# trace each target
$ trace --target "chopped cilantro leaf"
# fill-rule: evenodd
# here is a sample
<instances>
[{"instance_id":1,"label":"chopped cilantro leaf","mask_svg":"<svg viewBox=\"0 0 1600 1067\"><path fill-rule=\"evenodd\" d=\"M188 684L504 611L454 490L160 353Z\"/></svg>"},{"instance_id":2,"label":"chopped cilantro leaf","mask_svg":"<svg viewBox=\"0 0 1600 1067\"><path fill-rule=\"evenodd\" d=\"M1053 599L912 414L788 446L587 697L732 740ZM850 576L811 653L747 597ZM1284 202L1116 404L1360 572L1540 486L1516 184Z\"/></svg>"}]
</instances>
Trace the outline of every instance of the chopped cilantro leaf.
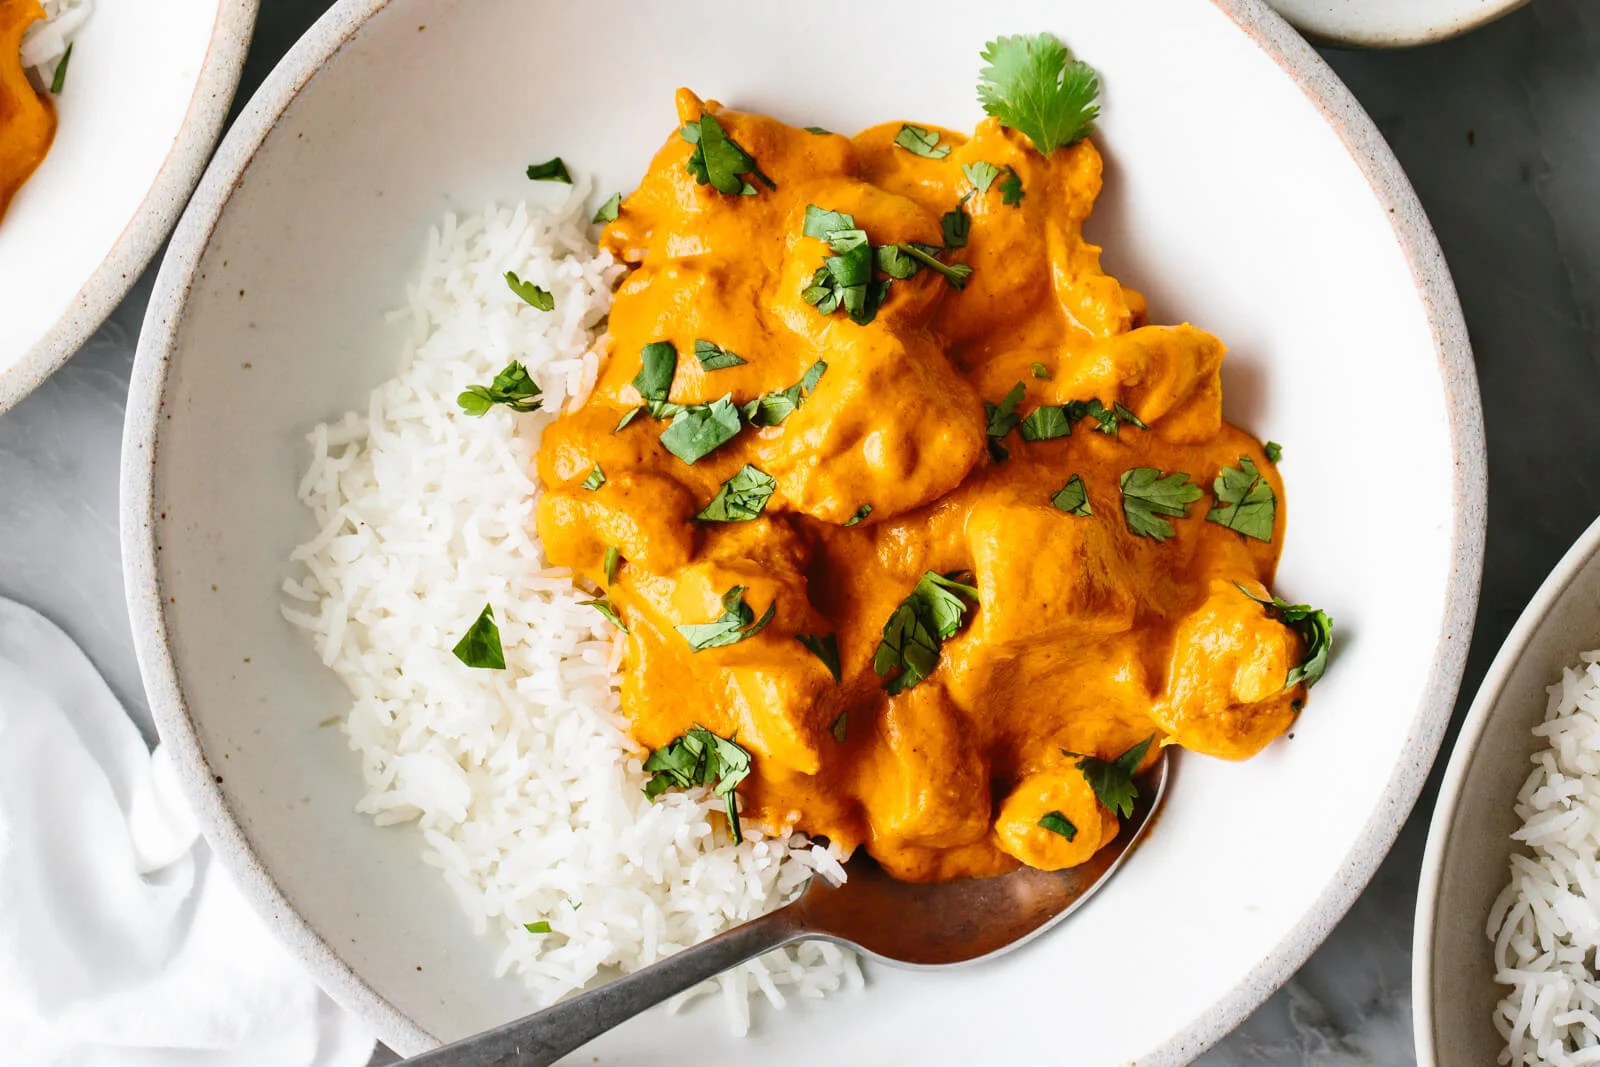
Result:
<instances>
[{"instance_id":1,"label":"chopped cilantro leaf","mask_svg":"<svg viewBox=\"0 0 1600 1067\"><path fill-rule=\"evenodd\" d=\"M600 465L596 462L588 476L582 484L582 488L591 491L596 491L604 485L607 479Z\"/></svg>"},{"instance_id":2,"label":"chopped cilantro leaf","mask_svg":"<svg viewBox=\"0 0 1600 1067\"><path fill-rule=\"evenodd\" d=\"M535 934L543 934L552 932L551 924L545 920L541 920L524 924L524 928L528 933Z\"/></svg>"},{"instance_id":3,"label":"chopped cilantro leaf","mask_svg":"<svg viewBox=\"0 0 1600 1067\"><path fill-rule=\"evenodd\" d=\"M472 385L457 396L457 403L466 414L477 417L484 415L496 405L503 405L516 412L524 413L536 410L541 406L541 390L520 362L513 361L498 373L489 386Z\"/></svg>"},{"instance_id":4,"label":"chopped cilantro leaf","mask_svg":"<svg viewBox=\"0 0 1600 1067\"><path fill-rule=\"evenodd\" d=\"M1018 425L1020 418L1015 411L1025 395L1025 385L1019 381L1008 392L999 404L985 402L986 420L986 433L988 437L997 440L1005 436Z\"/></svg>"},{"instance_id":5,"label":"chopped cilantro leaf","mask_svg":"<svg viewBox=\"0 0 1600 1067\"><path fill-rule=\"evenodd\" d=\"M1069 436L1071 432L1070 422L1063 408L1055 405L1046 405L1037 408L1021 421L1020 426L1021 435L1025 441L1044 441Z\"/></svg>"},{"instance_id":6,"label":"chopped cilantro leaf","mask_svg":"<svg viewBox=\"0 0 1600 1067\"><path fill-rule=\"evenodd\" d=\"M757 620L752 609L744 602L743 595L745 590L744 586L733 586L722 597L723 614L709 623L697 624L680 624L675 627L695 652L734 644L756 635L772 620L776 609L776 600L770 603L765 613Z\"/></svg>"},{"instance_id":7,"label":"chopped cilantro leaf","mask_svg":"<svg viewBox=\"0 0 1600 1067\"><path fill-rule=\"evenodd\" d=\"M1092 508L1083 482L1079 474L1073 474L1066 483L1051 499L1053 506L1068 514L1083 517L1092 515Z\"/></svg>"},{"instance_id":8,"label":"chopped cilantro leaf","mask_svg":"<svg viewBox=\"0 0 1600 1067\"><path fill-rule=\"evenodd\" d=\"M903 124L896 136L894 144L920 157L931 159L943 159L949 155L950 149L949 145L939 146L940 136L937 132L909 124Z\"/></svg>"},{"instance_id":9,"label":"chopped cilantro leaf","mask_svg":"<svg viewBox=\"0 0 1600 1067\"><path fill-rule=\"evenodd\" d=\"M671 342L659 341L645 345L641 351L641 369L632 381L633 386L639 391L647 409L658 419L676 413L668 410L668 399L677 364L677 351Z\"/></svg>"},{"instance_id":10,"label":"chopped cilantro leaf","mask_svg":"<svg viewBox=\"0 0 1600 1067\"><path fill-rule=\"evenodd\" d=\"M843 525L847 527L855 526L867 518L873 511L873 505L869 504L862 504L851 517Z\"/></svg>"},{"instance_id":11,"label":"chopped cilantro leaf","mask_svg":"<svg viewBox=\"0 0 1600 1067\"><path fill-rule=\"evenodd\" d=\"M708 340L698 338L695 342L695 354L703 369L710 371L742 365L747 362L743 357Z\"/></svg>"},{"instance_id":12,"label":"chopped cilantro leaf","mask_svg":"<svg viewBox=\"0 0 1600 1067\"><path fill-rule=\"evenodd\" d=\"M979 74L978 96L984 110L1003 124L1026 134L1040 153L1047 155L1057 147L1073 144L1087 134L1099 111L1095 103L1099 90L1099 79L1093 68L1075 58L1066 45L1049 33L1026 36L1003 36L989 42L980 53L986 65Z\"/></svg>"},{"instance_id":13,"label":"chopped cilantro leaf","mask_svg":"<svg viewBox=\"0 0 1600 1067\"><path fill-rule=\"evenodd\" d=\"M958 290L963 289L973 272L973 268L966 264L946 264L924 249L913 243L903 243L897 246L903 253L944 276L951 286Z\"/></svg>"},{"instance_id":14,"label":"chopped cilantro leaf","mask_svg":"<svg viewBox=\"0 0 1600 1067\"><path fill-rule=\"evenodd\" d=\"M567 168L563 161L559 156L545 162L529 165L526 172L529 180L558 182L572 185L572 180Z\"/></svg>"},{"instance_id":15,"label":"chopped cilantro leaf","mask_svg":"<svg viewBox=\"0 0 1600 1067\"><path fill-rule=\"evenodd\" d=\"M624 632L629 632L627 627L621 619L609 597L599 597L594 599L579 601L579 605L593 607L597 612Z\"/></svg>"},{"instance_id":16,"label":"chopped cilantro leaf","mask_svg":"<svg viewBox=\"0 0 1600 1067\"><path fill-rule=\"evenodd\" d=\"M1271 463L1276 464L1280 461L1282 454L1282 446L1274 441L1268 441L1264 447L1264 454L1266 459Z\"/></svg>"},{"instance_id":17,"label":"chopped cilantro leaf","mask_svg":"<svg viewBox=\"0 0 1600 1067\"><path fill-rule=\"evenodd\" d=\"M554 311L554 297L552 293L530 282L524 281L513 271L506 271L505 278L509 289L527 304L541 311Z\"/></svg>"},{"instance_id":18,"label":"chopped cilantro leaf","mask_svg":"<svg viewBox=\"0 0 1600 1067\"><path fill-rule=\"evenodd\" d=\"M760 170L755 160L728 135L718 119L709 113L705 113L696 121L688 123L680 129L680 136L695 147L685 165L699 185L711 184L718 192L728 195L755 195L758 189L742 176L750 174L770 189L776 189L776 184Z\"/></svg>"},{"instance_id":19,"label":"chopped cilantro leaf","mask_svg":"<svg viewBox=\"0 0 1600 1067\"><path fill-rule=\"evenodd\" d=\"M1031 374L1035 379L1051 380L1053 376L1049 369L1041 362L1036 361L1031 364Z\"/></svg>"},{"instance_id":20,"label":"chopped cilantro leaf","mask_svg":"<svg viewBox=\"0 0 1600 1067\"><path fill-rule=\"evenodd\" d=\"M462 663L471 668L504 670L506 666L499 629L494 619L492 605L486 604L481 613L453 649L453 653Z\"/></svg>"},{"instance_id":21,"label":"chopped cilantro leaf","mask_svg":"<svg viewBox=\"0 0 1600 1067\"><path fill-rule=\"evenodd\" d=\"M1265 542L1271 542L1276 517L1276 497L1271 487L1262 476L1250 458L1240 457L1238 468L1224 467L1212 485L1218 505L1207 512L1206 519L1250 538Z\"/></svg>"},{"instance_id":22,"label":"chopped cilantro leaf","mask_svg":"<svg viewBox=\"0 0 1600 1067\"><path fill-rule=\"evenodd\" d=\"M1041 828L1064 838L1070 842L1077 836L1077 828L1058 810L1047 813L1038 820L1037 825Z\"/></svg>"},{"instance_id":23,"label":"chopped cilantro leaf","mask_svg":"<svg viewBox=\"0 0 1600 1067\"><path fill-rule=\"evenodd\" d=\"M803 235L830 242L833 234L838 232L857 230L855 219L849 214L823 209L814 204L807 204L802 229Z\"/></svg>"},{"instance_id":24,"label":"chopped cilantro leaf","mask_svg":"<svg viewBox=\"0 0 1600 1067\"><path fill-rule=\"evenodd\" d=\"M797 634L796 639L823 662L837 685L841 682L842 674L836 634L830 633L825 635Z\"/></svg>"},{"instance_id":25,"label":"chopped cilantro leaf","mask_svg":"<svg viewBox=\"0 0 1600 1067\"><path fill-rule=\"evenodd\" d=\"M841 744L845 743L847 735L847 711L841 711L830 726L830 732L837 743Z\"/></svg>"},{"instance_id":26,"label":"chopped cilantro leaf","mask_svg":"<svg viewBox=\"0 0 1600 1067\"><path fill-rule=\"evenodd\" d=\"M1165 474L1156 468L1140 467L1124 472L1120 480L1124 515L1130 532L1164 542L1177 532L1167 518L1187 516L1188 505L1203 496L1201 490L1190 482L1187 473Z\"/></svg>"},{"instance_id":27,"label":"chopped cilantro leaf","mask_svg":"<svg viewBox=\"0 0 1600 1067\"><path fill-rule=\"evenodd\" d=\"M623 194L616 192L598 208L591 220L595 223L606 223L615 221L619 216Z\"/></svg>"},{"instance_id":28,"label":"chopped cilantro leaf","mask_svg":"<svg viewBox=\"0 0 1600 1067\"><path fill-rule=\"evenodd\" d=\"M777 487L776 479L752 465L747 464L721 485L713 499L694 517L702 521L730 522L751 521L759 516Z\"/></svg>"},{"instance_id":29,"label":"chopped cilantro leaf","mask_svg":"<svg viewBox=\"0 0 1600 1067\"><path fill-rule=\"evenodd\" d=\"M63 91L69 63L75 42L68 44L56 66L49 88L52 95L58 95Z\"/></svg>"},{"instance_id":30,"label":"chopped cilantro leaf","mask_svg":"<svg viewBox=\"0 0 1600 1067\"><path fill-rule=\"evenodd\" d=\"M930 570L923 575L911 593L893 612L885 624L873 660L874 671L886 680L883 687L892 695L917 685L938 666L942 642L957 632L978 596L977 588L960 580L966 576L961 574L943 575Z\"/></svg>"},{"instance_id":31,"label":"chopped cilantro leaf","mask_svg":"<svg viewBox=\"0 0 1600 1067\"><path fill-rule=\"evenodd\" d=\"M804 127L805 131L815 135L828 135L833 132L821 127L813 125Z\"/></svg>"},{"instance_id":32,"label":"chopped cilantro leaf","mask_svg":"<svg viewBox=\"0 0 1600 1067\"><path fill-rule=\"evenodd\" d=\"M991 185L1001 172L999 167L985 161L980 160L962 165L963 172L979 193L987 193Z\"/></svg>"},{"instance_id":33,"label":"chopped cilantro leaf","mask_svg":"<svg viewBox=\"0 0 1600 1067\"><path fill-rule=\"evenodd\" d=\"M733 405L729 396L725 396L709 404L690 405L678 411L660 437L663 447L684 462L692 464L736 437L742 427L739 409Z\"/></svg>"},{"instance_id":34,"label":"chopped cilantro leaf","mask_svg":"<svg viewBox=\"0 0 1600 1067\"><path fill-rule=\"evenodd\" d=\"M1306 645L1305 657L1299 665L1290 670L1285 683L1286 689L1302 683L1310 688L1324 675L1333 642L1333 619L1325 612L1304 604L1292 604L1276 596L1265 599L1256 596L1240 585L1241 592L1276 615L1286 624L1294 628Z\"/></svg>"},{"instance_id":35,"label":"chopped cilantro leaf","mask_svg":"<svg viewBox=\"0 0 1600 1067\"><path fill-rule=\"evenodd\" d=\"M1007 177L1000 184L1003 204L1009 206L1019 205L1026 196L1020 176L1009 164L1005 169Z\"/></svg>"},{"instance_id":36,"label":"chopped cilantro leaf","mask_svg":"<svg viewBox=\"0 0 1600 1067\"><path fill-rule=\"evenodd\" d=\"M1099 801L1114 813L1124 818L1131 816L1138 793L1133 777L1154 739L1154 734L1130 748L1111 762L1091 756L1080 756L1076 765L1091 787Z\"/></svg>"},{"instance_id":37,"label":"chopped cilantro leaf","mask_svg":"<svg viewBox=\"0 0 1600 1067\"><path fill-rule=\"evenodd\" d=\"M603 559L603 570L607 586L614 584L620 560L619 552L616 546L607 545Z\"/></svg>"},{"instance_id":38,"label":"chopped cilantro leaf","mask_svg":"<svg viewBox=\"0 0 1600 1067\"><path fill-rule=\"evenodd\" d=\"M652 801L668 790L712 786L714 795L724 797L731 836L736 844L743 841L736 799L736 787L750 774L751 754L730 738L722 738L699 724L649 755L642 767L653 775L643 790Z\"/></svg>"},{"instance_id":39,"label":"chopped cilantro leaf","mask_svg":"<svg viewBox=\"0 0 1600 1067\"><path fill-rule=\"evenodd\" d=\"M754 426L779 426L809 399L827 368L826 362L819 360L811 366L800 381L784 389L765 394L747 403L744 407L745 418Z\"/></svg>"},{"instance_id":40,"label":"chopped cilantro leaf","mask_svg":"<svg viewBox=\"0 0 1600 1067\"><path fill-rule=\"evenodd\" d=\"M965 198L955 208L941 216L941 227L945 248L950 249L959 249L967 246L972 222L971 217L964 208Z\"/></svg>"}]
</instances>

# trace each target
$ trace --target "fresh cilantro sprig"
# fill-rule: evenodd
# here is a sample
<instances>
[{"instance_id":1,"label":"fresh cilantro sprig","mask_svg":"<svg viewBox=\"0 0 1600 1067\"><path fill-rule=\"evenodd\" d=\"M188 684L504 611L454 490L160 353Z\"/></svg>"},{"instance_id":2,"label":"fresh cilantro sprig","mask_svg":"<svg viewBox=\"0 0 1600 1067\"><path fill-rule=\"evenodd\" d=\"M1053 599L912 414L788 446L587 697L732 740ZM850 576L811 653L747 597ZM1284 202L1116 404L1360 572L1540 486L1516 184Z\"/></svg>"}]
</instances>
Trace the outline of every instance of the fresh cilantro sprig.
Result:
<instances>
[{"instance_id":1,"label":"fresh cilantro sprig","mask_svg":"<svg viewBox=\"0 0 1600 1067\"><path fill-rule=\"evenodd\" d=\"M454 647L452 652L462 663L471 668L504 670L506 666L500 632L494 618L492 605L486 604L481 613Z\"/></svg>"},{"instance_id":2,"label":"fresh cilantro sprig","mask_svg":"<svg viewBox=\"0 0 1600 1067\"><path fill-rule=\"evenodd\" d=\"M1063 756L1078 756L1076 767L1084 776L1100 803L1124 819L1131 816L1138 791L1133 777L1154 739L1154 734L1127 750L1113 760L1107 761L1094 756L1080 755L1063 750Z\"/></svg>"},{"instance_id":3,"label":"fresh cilantro sprig","mask_svg":"<svg viewBox=\"0 0 1600 1067\"><path fill-rule=\"evenodd\" d=\"M685 124L679 131L682 139L694 146L685 166L699 185L710 185L724 195L757 195L758 189L743 176L752 176L770 189L777 189L776 183L761 171L754 158L729 136L719 120L709 113L703 113L699 119Z\"/></svg>"},{"instance_id":4,"label":"fresh cilantro sprig","mask_svg":"<svg viewBox=\"0 0 1600 1067\"><path fill-rule=\"evenodd\" d=\"M777 479L747 463L723 484L710 502L694 518L709 522L740 522L753 520L761 514L777 487Z\"/></svg>"},{"instance_id":5,"label":"fresh cilantro sprig","mask_svg":"<svg viewBox=\"0 0 1600 1067\"><path fill-rule=\"evenodd\" d=\"M1289 671L1284 688L1289 688L1303 683L1309 690L1325 673L1333 642L1333 620L1326 612L1304 604L1292 604L1274 595L1267 599L1256 596L1243 586L1237 585L1241 592L1279 618L1297 632L1306 646L1306 653L1301 663Z\"/></svg>"},{"instance_id":6,"label":"fresh cilantro sprig","mask_svg":"<svg viewBox=\"0 0 1600 1067\"><path fill-rule=\"evenodd\" d=\"M737 786L749 775L752 765L751 753L731 739L721 737L697 723L689 731L651 753L642 766L652 776L643 787L645 793L652 801L668 790L712 786L714 795L724 798L729 826L735 844L743 841L736 797Z\"/></svg>"},{"instance_id":7,"label":"fresh cilantro sprig","mask_svg":"<svg viewBox=\"0 0 1600 1067\"><path fill-rule=\"evenodd\" d=\"M1203 495L1200 489L1191 483L1187 473L1165 474L1156 468L1140 467L1125 471L1120 479L1125 519L1130 532L1162 542L1175 535L1175 529L1167 518L1187 516L1188 506Z\"/></svg>"},{"instance_id":8,"label":"fresh cilantro sprig","mask_svg":"<svg viewBox=\"0 0 1600 1067\"><path fill-rule=\"evenodd\" d=\"M984 110L1005 125L1026 135L1040 153L1047 155L1058 147L1073 144L1088 133L1098 113L1099 78L1094 69L1074 56L1068 47L1050 33L1000 37L987 43L980 55L986 64L979 73L978 96Z\"/></svg>"},{"instance_id":9,"label":"fresh cilantro sprig","mask_svg":"<svg viewBox=\"0 0 1600 1067\"><path fill-rule=\"evenodd\" d=\"M1271 542L1275 522L1276 498L1273 491L1249 457L1240 457L1238 468L1224 467L1213 483L1217 504L1205 515L1208 521L1235 531L1243 536L1265 542Z\"/></svg>"},{"instance_id":10,"label":"fresh cilantro sprig","mask_svg":"<svg viewBox=\"0 0 1600 1067\"><path fill-rule=\"evenodd\" d=\"M457 396L458 406L469 416L481 417L498 404L516 412L525 413L538 410L542 403L541 390L520 362L513 361L498 373L489 386L471 385Z\"/></svg>"},{"instance_id":11,"label":"fresh cilantro sprig","mask_svg":"<svg viewBox=\"0 0 1600 1067\"><path fill-rule=\"evenodd\" d=\"M960 574L943 575L930 570L923 575L911 593L894 611L884 626L873 660L874 671L886 680L883 687L892 695L917 685L938 666L942 643L958 631L979 595L976 587L959 580L967 576Z\"/></svg>"},{"instance_id":12,"label":"fresh cilantro sprig","mask_svg":"<svg viewBox=\"0 0 1600 1067\"><path fill-rule=\"evenodd\" d=\"M722 597L723 614L709 623L693 624L680 624L675 627L688 643L694 652L731 645L754 636L763 630L775 615L776 600L772 601L765 612L758 620L744 599L745 586L733 586Z\"/></svg>"}]
</instances>

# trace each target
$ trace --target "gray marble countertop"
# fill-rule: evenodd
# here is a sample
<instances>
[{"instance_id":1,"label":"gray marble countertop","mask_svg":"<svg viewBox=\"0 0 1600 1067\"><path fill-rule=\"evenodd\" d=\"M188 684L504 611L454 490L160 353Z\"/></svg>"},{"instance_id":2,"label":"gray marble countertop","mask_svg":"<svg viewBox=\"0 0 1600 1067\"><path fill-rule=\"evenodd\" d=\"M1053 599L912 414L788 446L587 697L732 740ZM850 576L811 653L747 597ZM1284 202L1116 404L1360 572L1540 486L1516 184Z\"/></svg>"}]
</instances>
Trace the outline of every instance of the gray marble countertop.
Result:
<instances>
[{"instance_id":1,"label":"gray marble countertop","mask_svg":"<svg viewBox=\"0 0 1600 1067\"><path fill-rule=\"evenodd\" d=\"M1397 53L1325 52L1394 146L1437 230L1465 307L1484 395L1490 472L1489 549L1482 599L1457 721L1511 624L1548 570L1600 509L1600 472L1580 460L1600 454L1600 66L1600 6L1589 0L1538 0L1506 20L1451 43ZM123 607L117 525L118 458L125 395L138 329L154 275L153 267L85 347L62 371L0 421L0 592L44 611L82 644L148 735L151 731ZM1321 949L1288 985L1199 1063L1209 1067L1400 1065L1412 1063L1409 1014L1410 942L1417 875L1442 759L1423 797L1375 880ZM325 0L267 0L238 97L243 101L325 4Z\"/></svg>"}]
</instances>

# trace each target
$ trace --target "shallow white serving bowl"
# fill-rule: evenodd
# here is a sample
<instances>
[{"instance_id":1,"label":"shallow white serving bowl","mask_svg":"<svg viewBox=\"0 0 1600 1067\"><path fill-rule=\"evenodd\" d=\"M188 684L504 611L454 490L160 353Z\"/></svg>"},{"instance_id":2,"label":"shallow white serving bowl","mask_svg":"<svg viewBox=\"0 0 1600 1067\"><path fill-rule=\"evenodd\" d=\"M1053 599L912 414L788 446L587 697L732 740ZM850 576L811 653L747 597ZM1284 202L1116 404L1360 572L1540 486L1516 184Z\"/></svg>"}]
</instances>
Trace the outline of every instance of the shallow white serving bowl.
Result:
<instances>
[{"instance_id":1,"label":"shallow white serving bowl","mask_svg":"<svg viewBox=\"0 0 1600 1067\"><path fill-rule=\"evenodd\" d=\"M1518 792L1532 771L1531 756L1547 746L1530 732L1543 719L1547 705L1547 689L1584 650L1600 647L1600 523L1598 519L1568 551L1530 601L1491 665L1454 745L1429 830L1414 930L1413 983L1414 1030L1421 1067L1473 1067L1490 1062L1503 1045L1491 1022L1494 1007L1508 990L1494 982L1493 947L1485 934L1489 910L1509 878L1508 859L1517 848L1509 836L1520 825L1512 809Z\"/></svg>"},{"instance_id":2,"label":"shallow white serving bowl","mask_svg":"<svg viewBox=\"0 0 1600 1067\"><path fill-rule=\"evenodd\" d=\"M845 131L897 116L967 127L980 116L973 93L982 42L999 33L1055 30L1103 71L1107 191L1091 227L1113 269L1147 291L1157 321L1193 319L1232 343L1226 382L1230 418L1284 444L1291 521L1279 586L1285 595L1322 604L1341 622L1339 656L1293 735L1247 765L1185 758L1157 834L1080 917L1028 948L995 963L939 974L875 969L865 994L758 1016L750 1040L727 1039L715 1005L636 1021L596 1046L605 1063L651 1063L690 1040L703 1063L993 1062L1182 1063L1222 1035L1286 978L1342 915L1388 848L1431 764L1459 681L1481 570L1484 494L1482 424L1467 339L1441 254L1405 179L1367 117L1306 44L1257 0L1000 1L932 11L921 0L813 0L800 20L792 6L697 0L665 5L547 0L349 0L336 6L281 63L231 131L177 231L151 303L134 376L124 452L124 547L134 628L153 709L219 856L321 982L404 1052L500 1022L530 1006L516 981L494 978L495 949L473 935L409 830L378 830L352 811L361 782L339 734L316 725L346 707L345 691L277 612L289 549L313 531L294 496L309 427L354 405L396 369L397 336L384 323L441 212L545 192L522 179L525 164L558 153L606 190L630 189L674 124L671 91L681 83L727 102ZM1381 482L1404 478L1404 510ZM996 1037L994 1019L1033 1022Z\"/></svg>"},{"instance_id":3,"label":"shallow white serving bowl","mask_svg":"<svg viewBox=\"0 0 1600 1067\"><path fill-rule=\"evenodd\" d=\"M101 0L75 41L63 92L54 98L59 124L51 151L0 220L0 413L21 400L80 347L121 299L168 235L216 142L239 79L256 12L257 0L163 0L147 3Z\"/></svg>"},{"instance_id":4,"label":"shallow white serving bowl","mask_svg":"<svg viewBox=\"0 0 1600 1067\"><path fill-rule=\"evenodd\" d=\"M1409 47L1444 40L1467 32L1520 8L1530 0L1270 0L1271 5L1302 31L1319 40L1360 47L1375 48Z\"/></svg>"}]
</instances>

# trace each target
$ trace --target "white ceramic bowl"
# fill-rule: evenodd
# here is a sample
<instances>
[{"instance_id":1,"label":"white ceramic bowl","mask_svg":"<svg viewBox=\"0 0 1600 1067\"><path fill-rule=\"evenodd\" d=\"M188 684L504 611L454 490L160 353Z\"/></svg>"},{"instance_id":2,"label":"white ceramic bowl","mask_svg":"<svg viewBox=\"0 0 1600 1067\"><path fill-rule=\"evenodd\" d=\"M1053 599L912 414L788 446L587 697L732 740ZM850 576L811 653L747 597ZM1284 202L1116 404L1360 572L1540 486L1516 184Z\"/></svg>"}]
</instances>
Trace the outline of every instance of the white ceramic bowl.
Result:
<instances>
[{"instance_id":1,"label":"white ceramic bowl","mask_svg":"<svg viewBox=\"0 0 1600 1067\"><path fill-rule=\"evenodd\" d=\"M1333 43L1370 48L1410 47L1449 39L1488 23L1521 7L1530 0L1270 0L1273 6L1299 29L1316 39Z\"/></svg>"},{"instance_id":2,"label":"white ceramic bowl","mask_svg":"<svg viewBox=\"0 0 1600 1067\"><path fill-rule=\"evenodd\" d=\"M315 725L345 708L348 695L277 612L288 551L312 531L294 496L309 427L354 405L396 368L397 337L383 324L441 211L533 194L521 168L556 152L608 188L630 189L674 123L670 93L681 82L728 102L843 131L900 115L964 128L980 117L973 90L982 42L999 33L1055 30L1103 71L1108 185L1090 232L1106 245L1108 265L1147 292L1157 320L1202 322L1234 346L1225 377L1231 418L1284 444L1290 523L1279 588L1325 606L1342 624L1339 656L1292 737L1245 765L1185 758L1157 834L1080 917L1000 962L934 975L875 969L866 993L759 1017L754 1038L727 1039L714 1005L626 1026L596 1047L608 1062L648 1063L691 1040L702 1063L990 1062L1000 1046L988 1020L1028 1020L1008 1037L1010 1062L1182 1063L1227 1031L1301 964L1366 883L1414 801L1437 747L1461 672L1481 565L1484 477L1480 413L1465 332L1438 247L1402 174L1368 119L1307 45L1257 0L1002 1L930 8L924 0L815 0L805 7L698 0L643 7L622 1L480 0L445 17L425 0L347 0L328 13L282 62L232 129L178 229L156 288L135 368L124 452L125 557L134 631L154 712L220 858L319 979L403 1052L500 1022L530 1006L516 982L494 978L495 948L475 938L409 830L377 830L354 812L359 770L338 734Z\"/></svg>"},{"instance_id":3,"label":"white ceramic bowl","mask_svg":"<svg viewBox=\"0 0 1600 1067\"><path fill-rule=\"evenodd\" d=\"M1509 879L1508 860L1515 848L1510 835L1520 824L1513 811L1516 795L1532 770L1531 756L1546 745L1530 732L1545 716L1547 688L1582 651L1600 646L1600 523L1598 519L1566 553L1528 604L1491 665L1454 745L1430 827L1417 906L1413 960L1414 1028L1421 1067L1473 1067L1490 1062L1503 1044L1491 1021L1494 1007L1508 990L1495 984L1492 946L1485 934L1491 905Z\"/></svg>"},{"instance_id":4,"label":"white ceramic bowl","mask_svg":"<svg viewBox=\"0 0 1600 1067\"><path fill-rule=\"evenodd\" d=\"M60 124L51 150L0 222L0 413L18 402L75 352L119 302L167 236L214 147L239 79L255 16L258 0L165 0L144 4L101 0L76 39L63 92L54 99Z\"/></svg>"}]
</instances>

